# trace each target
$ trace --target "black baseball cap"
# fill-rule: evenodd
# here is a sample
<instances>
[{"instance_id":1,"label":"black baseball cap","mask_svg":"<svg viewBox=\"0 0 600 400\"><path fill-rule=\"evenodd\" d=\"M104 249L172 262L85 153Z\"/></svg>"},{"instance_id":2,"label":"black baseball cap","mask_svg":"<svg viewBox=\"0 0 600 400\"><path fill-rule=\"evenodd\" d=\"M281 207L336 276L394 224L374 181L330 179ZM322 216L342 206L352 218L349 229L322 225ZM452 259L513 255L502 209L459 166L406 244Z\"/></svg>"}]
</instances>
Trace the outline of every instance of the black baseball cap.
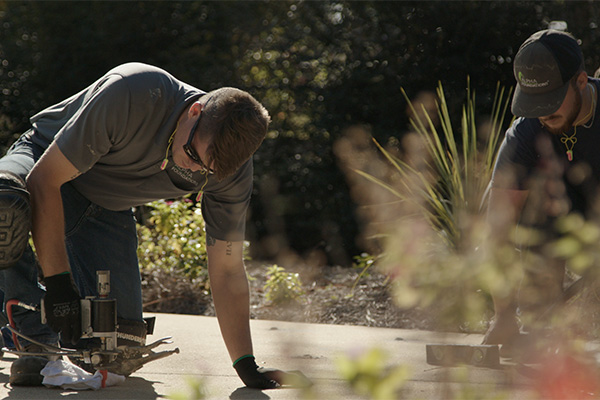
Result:
<instances>
[{"instance_id":1,"label":"black baseball cap","mask_svg":"<svg viewBox=\"0 0 600 400\"><path fill-rule=\"evenodd\" d=\"M550 115L559 109L566 95L570 79L583 69L583 55L577 40L569 33L557 30L543 30L533 34L522 44L515 58L513 68L517 84L512 102L511 110L514 115L520 117L535 118Z\"/></svg>"}]
</instances>

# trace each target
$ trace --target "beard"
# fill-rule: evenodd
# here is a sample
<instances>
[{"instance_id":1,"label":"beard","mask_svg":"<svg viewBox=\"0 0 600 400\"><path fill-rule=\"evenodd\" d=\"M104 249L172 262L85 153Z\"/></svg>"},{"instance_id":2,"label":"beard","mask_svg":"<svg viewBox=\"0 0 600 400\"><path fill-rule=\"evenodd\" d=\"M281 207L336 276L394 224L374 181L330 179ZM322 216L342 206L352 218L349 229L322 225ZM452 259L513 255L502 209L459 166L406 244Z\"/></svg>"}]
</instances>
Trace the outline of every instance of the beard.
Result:
<instances>
[{"instance_id":1,"label":"beard","mask_svg":"<svg viewBox=\"0 0 600 400\"><path fill-rule=\"evenodd\" d=\"M552 128L546 125L542 122L547 131L554 135L561 135L569 131L573 126L575 121L581 110L582 104L582 96L579 90L575 90L575 97L573 106L571 112L565 117L565 121L560 127L556 128Z\"/></svg>"}]
</instances>

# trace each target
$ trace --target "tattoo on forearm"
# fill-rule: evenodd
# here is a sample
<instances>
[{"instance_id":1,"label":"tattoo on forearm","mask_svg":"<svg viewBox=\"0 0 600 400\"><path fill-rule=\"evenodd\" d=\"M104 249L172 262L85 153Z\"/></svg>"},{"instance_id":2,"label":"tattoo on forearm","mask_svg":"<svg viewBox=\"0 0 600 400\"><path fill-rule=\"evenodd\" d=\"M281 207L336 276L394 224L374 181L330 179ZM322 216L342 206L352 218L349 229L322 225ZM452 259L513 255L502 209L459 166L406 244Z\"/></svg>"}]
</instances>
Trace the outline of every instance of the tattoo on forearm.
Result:
<instances>
[{"instance_id":1,"label":"tattoo on forearm","mask_svg":"<svg viewBox=\"0 0 600 400\"><path fill-rule=\"evenodd\" d=\"M216 241L216 239L211 236L207 234L206 235L206 243L208 247L211 247L215 245Z\"/></svg>"},{"instance_id":2,"label":"tattoo on forearm","mask_svg":"<svg viewBox=\"0 0 600 400\"><path fill-rule=\"evenodd\" d=\"M228 241L226 245L226 255L231 256L232 254L232 246L234 244L230 241Z\"/></svg>"}]
</instances>

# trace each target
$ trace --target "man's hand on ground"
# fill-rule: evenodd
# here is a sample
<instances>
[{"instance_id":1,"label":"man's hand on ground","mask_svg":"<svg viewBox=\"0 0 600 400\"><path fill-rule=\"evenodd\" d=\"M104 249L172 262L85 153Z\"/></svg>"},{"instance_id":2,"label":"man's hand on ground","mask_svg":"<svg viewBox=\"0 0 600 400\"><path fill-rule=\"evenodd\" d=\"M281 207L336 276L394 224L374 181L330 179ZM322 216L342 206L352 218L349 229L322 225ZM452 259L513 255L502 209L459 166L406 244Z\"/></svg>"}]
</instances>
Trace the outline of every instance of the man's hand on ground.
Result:
<instances>
[{"instance_id":1,"label":"man's hand on ground","mask_svg":"<svg viewBox=\"0 0 600 400\"><path fill-rule=\"evenodd\" d=\"M519 337L520 332L519 322L515 314L505 314L507 315L495 316L491 322L482 342L482 344L506 344Z\"/></svg>"},{"instance_id":2,"label":"man's hand on ground","mask_svg":"<svg viewBox=\"0 0 600 400\"><path fill-rule=\"evenodd\" d=\"M81 316L80 301L81 297L77 289L73 284L70 273L50 276L44 279L47 291L46 295L43 301L47 323L53 330L61 335L61 341L68 343L74 344L80 339L81 333Z\"/></svg>"},{"instance_id":3,"label":"man's hand on ground","mask_svg":"<svg viewBox=\"0 0 600 400\"><path fill-rule=\"evenodd\" d=\"M271 389L281 387L280 383L272 378L276 375L271 371L265 374L265 371L259 371L259 367L257 365L253 356L247 356L247 357L240 359L234 363L234 367L238 375L247 387L259 389Z\"/></svg>"},{"instance_id":4,"label":"man's hand on ground","mask_svg":"<svg viewBox=\"0 0 600 400\"><path fill-rule=\"evenodd\" d=\"M284 386L293 387L307 387L312 386L312 382L299 371L286 372L275 369L259 368L257 365L253 356L248 356L237 361L234 365L238 375L247 387L259 389L272 389Z\"/></svg>"}]
</instances>

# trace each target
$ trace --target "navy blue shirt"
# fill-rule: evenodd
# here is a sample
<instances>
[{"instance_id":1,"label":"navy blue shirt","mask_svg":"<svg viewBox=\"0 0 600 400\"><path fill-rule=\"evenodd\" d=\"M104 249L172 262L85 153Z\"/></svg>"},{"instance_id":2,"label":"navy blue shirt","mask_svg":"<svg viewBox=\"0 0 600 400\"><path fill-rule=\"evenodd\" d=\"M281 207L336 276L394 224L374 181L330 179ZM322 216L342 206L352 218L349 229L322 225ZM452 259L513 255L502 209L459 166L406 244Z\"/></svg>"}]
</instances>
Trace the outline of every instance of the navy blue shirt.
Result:
<instances>
[{"instance_id":1,"label":"navy blue shirt","mask_svg":"<svg viewBox=\"0 0 600 400\"><path fill-rule=\"evenodd\" d=\"M564 183L571 210L586 214L597 200L597 190L600 179L600 105L598 101L591 121L585 121L585 125L593 124L587 128L583 125L577 126L575 137L578 141L572 145L572 161L567 154L567 145L560 140L565 136L552 134L545 129L537 118L517 118L508 130L501 145L492 178L492 187L523 190L548 189L547 185L540 183L540 179L551 179L557 176ZM600 79L587 78L593 84L597 95L600 89ZM575 133L573 127L565 134L570 137Z\"/></svg>"}]
</instances>

